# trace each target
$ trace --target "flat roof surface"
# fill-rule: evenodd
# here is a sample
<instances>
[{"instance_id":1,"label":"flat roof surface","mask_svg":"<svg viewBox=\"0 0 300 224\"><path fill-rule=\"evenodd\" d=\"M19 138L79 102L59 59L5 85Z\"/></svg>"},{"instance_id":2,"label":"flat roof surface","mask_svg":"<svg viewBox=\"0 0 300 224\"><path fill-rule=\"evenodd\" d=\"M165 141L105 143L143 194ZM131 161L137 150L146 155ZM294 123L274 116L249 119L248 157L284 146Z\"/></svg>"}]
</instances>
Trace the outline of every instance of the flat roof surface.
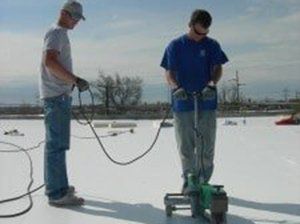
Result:
<instances>
[{"instance_id":1,"label":"flat roof surface","mask_svg":"<svg viewBox=\"0 0 300 224\"><path fill-rule=\"evenodd\" d=\"M43 189L33 194L33 207L30 212L20 217L9 219L0 219L0 224L33 224L37 223L50 224L138 224L176 224L205 223L205 221L191 218L189 211L174 212L171 218L166 218L163 200L166 193L179 192L182 186L180 161L176 146L173 127L163 128L159 138L152 152L142 159L132 165L120 167L110 162L106 157L95 139L79 139L78 137L93 137L92 133L88 126L82 126L72 120L72 131L71 148L68 153L68 163L69 182L76 187L77 194L86 199L86 204L80 208L55 208L48 205ZM276 126L274 122L281 117L255 117L246 119L245 125L242 118L226 118L238 124L233 126L225 125L225 118L218 119L218 126L215 159L215 170L210 183L225 185L225 189L229 197L229 210L227 216L228 224L251 224L280 223L300 224L300 126ZM121 131L128 131L128 128L119 129L101 128L96 128L98 135L107 135L113 131L119 133L118 136L102 138L103 143L113 158L122 161L127 161L139 155L150 147L158 127L149 120L134 121L137 125L133 133L127 132L120 134ZM24 153L0 153L0 201L26 192L29 181L29 163ZM28 149L44 139L44 131L43 120L0 120L0 126L2 130L18 129L25 136L9 136L0 134L0 141L10 142ZM33 159L34 171L34 188L43 183L43 145L38 149L29 152ZM0 204L0 215L17 212L25 208L29 202L27 197L16 202L5 204ZM0 144L0 149L12 150L15 148Z\"/></svg>"}]
</instances>

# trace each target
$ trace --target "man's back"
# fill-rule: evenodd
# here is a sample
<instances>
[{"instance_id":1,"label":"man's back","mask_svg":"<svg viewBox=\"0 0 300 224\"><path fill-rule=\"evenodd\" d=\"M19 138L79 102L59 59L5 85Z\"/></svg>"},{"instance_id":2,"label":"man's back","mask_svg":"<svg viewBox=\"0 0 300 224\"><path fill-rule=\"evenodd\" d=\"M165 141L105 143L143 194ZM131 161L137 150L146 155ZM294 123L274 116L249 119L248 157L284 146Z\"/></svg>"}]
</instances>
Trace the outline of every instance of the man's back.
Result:
<instances>
[{"instance_id":1,"label":"man's back","mask_svg":"<svg viewBox=\"0 0 300 224\"><path fill-rule=\"evenodd\" d=\"M46 34L44 40L43 53L40 71L41 72L40 81L40 95L42 99L61 95L62 94L70 94L72 86L63 81L59 79L52 73L46 67L43 60L47 51L52 50L59 51L58 60L65 69L72 72L72 62L70 42L67 33L67 29L61 27L56 25L50 28Z\"/></svg>"}]
</instances>

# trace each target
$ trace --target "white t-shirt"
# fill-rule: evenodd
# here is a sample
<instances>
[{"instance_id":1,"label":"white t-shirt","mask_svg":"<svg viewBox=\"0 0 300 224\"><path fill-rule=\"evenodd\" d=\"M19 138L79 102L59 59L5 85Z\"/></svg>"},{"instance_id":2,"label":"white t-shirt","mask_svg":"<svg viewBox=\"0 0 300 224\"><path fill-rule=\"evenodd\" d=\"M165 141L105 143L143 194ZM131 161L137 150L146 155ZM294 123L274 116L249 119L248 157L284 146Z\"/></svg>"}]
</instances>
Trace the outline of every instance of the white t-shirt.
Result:
<instances>
[{"instance_id":1,"label":"white t-shirt","mask_svg":"<svg viewBox=\"0 0 300 224\"><path fill-rule=\"evenodd\" d=\"M61 27L57 25L55 25L49 29L44 38L43 57L44 57L47 50L55 50L59 52L58 60L67 71L73 72L72 65L71 51L70 42L68 36L67 29ZM48 70L48 69L44 64L42 59L40 70L41 74L40 79L40 83L39 87L40 91L40 98L43 99L58 96L64 94L70 94L72 90L72 85L69 84L62 80L61 80Z\"/></svg>"}]
</instances>

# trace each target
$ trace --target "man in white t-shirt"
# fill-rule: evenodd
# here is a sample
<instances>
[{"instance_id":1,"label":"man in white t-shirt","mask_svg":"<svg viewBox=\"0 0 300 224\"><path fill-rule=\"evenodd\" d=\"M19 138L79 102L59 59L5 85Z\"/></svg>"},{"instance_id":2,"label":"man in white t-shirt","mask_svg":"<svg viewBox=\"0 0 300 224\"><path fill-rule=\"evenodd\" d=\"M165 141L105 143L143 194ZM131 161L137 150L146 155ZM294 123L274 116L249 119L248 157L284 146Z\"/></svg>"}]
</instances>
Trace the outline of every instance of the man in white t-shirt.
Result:
<instances>
[{"instance_id":1,"label":"man in white t-shirt","mask_svg":"<svg viewBox=\"0 0 300 224\"><path fill-rule=\"evenodd\" d=\"M44 39L44 43L41 67L40 86L40 95L44 102L44 108L46 136L44 164L44 174L46 190L46 194L49 200L49 204L55 206L80 206L84 204L84 199L76 196L74 187L69 185L66 164L66 152L70 147L70 132L71 110L71 91L75 85L81 93L89 88L89 83L85 80L77 76L73 73L72 64L71 49L67 31L73 29L81 19L85 20L82 11L82 5L75 1L69 1L62 6L57 24L50 28L46 34Z\"/></svg>"}]
</instances>

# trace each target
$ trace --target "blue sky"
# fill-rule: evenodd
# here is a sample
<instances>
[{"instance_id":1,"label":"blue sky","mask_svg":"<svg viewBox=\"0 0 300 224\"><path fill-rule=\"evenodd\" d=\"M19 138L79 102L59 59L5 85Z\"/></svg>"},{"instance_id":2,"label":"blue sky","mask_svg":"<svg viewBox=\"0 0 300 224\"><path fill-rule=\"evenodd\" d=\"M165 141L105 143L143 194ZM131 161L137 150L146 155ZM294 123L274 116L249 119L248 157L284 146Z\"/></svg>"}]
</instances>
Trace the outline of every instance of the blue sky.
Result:
<instances>
[{"instance_id":1,"label":"blue sky","mask_svg":"<svg viewBox=\"0 0 300 224\"><path fill-rule=\"evenodd\" d=\"M102 69L110 75L118 71L121 75L134 76L141 76L144 80L144 86L164 85L163 72L159 65L164 49L170 40L188 31L187 25L191 12L197 8L204 8L211 12L214 20L211 29L210 36L218 40L231 61L224 68L224 76L220 85L229 85L229 80L234 77L235 70L239 71L240 79L247 84L243 89L244 95L255 97L281 97L283 88L289 88L292 97L296 90L300 91L300 32L298 28L300 20L300 0L232 0L228 1L220 0L150 0L82 0L86 21L79 24L74 31L70 32L75 73L91 80L96 80L98 70ZM2 0L0 7L0 40L2 48L0 55L0 102L24 102L36 95L43 35L57 18L59 10L64 1L58 0ZM18 96L14 96L18 90L24 93Z\"/></svg>"}]
</instances>

